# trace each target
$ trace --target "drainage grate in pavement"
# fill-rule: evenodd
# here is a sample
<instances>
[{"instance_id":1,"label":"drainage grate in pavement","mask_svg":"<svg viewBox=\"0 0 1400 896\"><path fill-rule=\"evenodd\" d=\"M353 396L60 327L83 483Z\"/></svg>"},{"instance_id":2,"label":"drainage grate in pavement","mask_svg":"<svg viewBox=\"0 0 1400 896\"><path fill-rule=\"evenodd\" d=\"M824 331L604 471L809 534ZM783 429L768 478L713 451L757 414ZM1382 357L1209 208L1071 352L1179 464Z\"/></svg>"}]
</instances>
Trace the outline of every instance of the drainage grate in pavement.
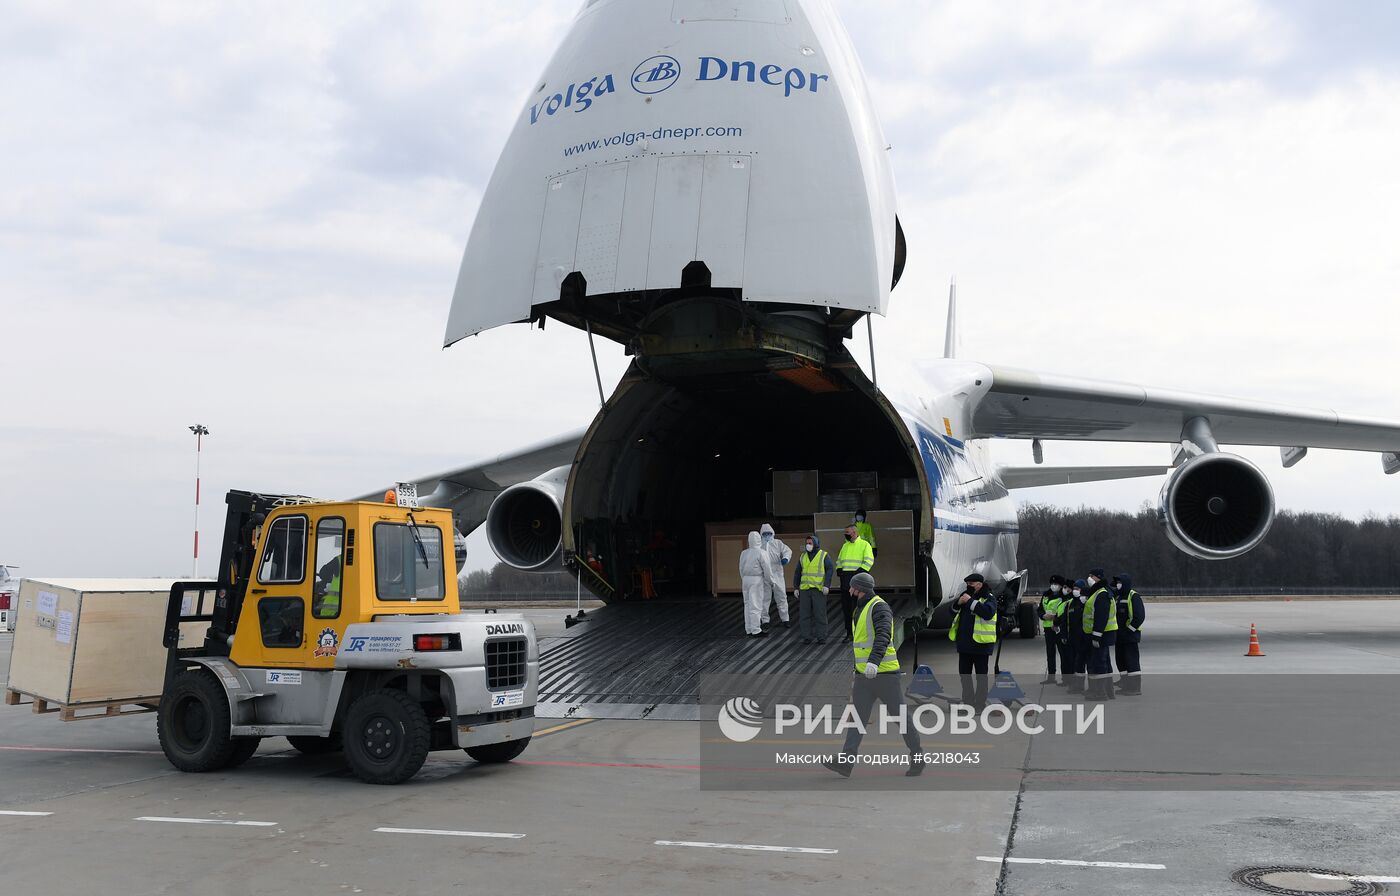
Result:
<instances>
[{"instance_id":1,"label":"drainage grate in pavement","mask_svg":"<svg viewBox=\"0 0 1400 896\"><path fill-rule=\"evenodd\" d=\"M1370 896L1384 891L1378 884L1352 877L1348 873L1324 868L1293 866L1263 866L1242 869L1232 874L1230 879L1256 891L1281 896L1329 896L1334 893L1343 896ZM1330 877L1318 877L1313 875L1326 875Z\"/></svg>"}]
</instances>

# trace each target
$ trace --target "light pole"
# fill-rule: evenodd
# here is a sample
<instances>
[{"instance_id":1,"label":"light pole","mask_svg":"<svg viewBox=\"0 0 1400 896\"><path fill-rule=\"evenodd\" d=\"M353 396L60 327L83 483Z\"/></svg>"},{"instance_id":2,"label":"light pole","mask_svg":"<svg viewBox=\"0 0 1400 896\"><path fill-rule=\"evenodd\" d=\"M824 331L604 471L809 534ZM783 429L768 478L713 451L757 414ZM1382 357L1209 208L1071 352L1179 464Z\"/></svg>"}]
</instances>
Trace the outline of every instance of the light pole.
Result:
<instances>
[{"instance_id":1,"label":"light pole","mask_svg":"<svg viewBox=\"0 0 1400 896\"><path fill-rule=\"evenodd\" d=\"M198 579L199 537L200 472L200 463L202 452L202 436L210 434L210 430L202 424L198 424L187 427L196 437L197 441L196 458L196 481L194 527L193 556L193 566L192 579Z\"/></svg>"}]
</instances>

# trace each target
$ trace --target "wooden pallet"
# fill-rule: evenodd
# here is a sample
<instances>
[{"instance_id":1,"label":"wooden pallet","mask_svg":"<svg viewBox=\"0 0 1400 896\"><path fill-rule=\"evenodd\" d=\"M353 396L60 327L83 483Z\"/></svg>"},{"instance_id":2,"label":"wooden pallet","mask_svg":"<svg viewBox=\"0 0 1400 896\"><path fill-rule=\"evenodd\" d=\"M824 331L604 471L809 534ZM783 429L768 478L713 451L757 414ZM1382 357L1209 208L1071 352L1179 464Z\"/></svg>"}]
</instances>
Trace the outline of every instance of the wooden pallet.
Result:
<instances>
[{"instance_id":1,"label":"wooden pallet","mask_svg":"<svg viewBox=\"0 0 1400 896\"><path fill-rule=\"evenodd\" d=\"M143 698L88 702L77 704L61 704L7 687L5 695L5 705L23 705L26 701L32 705L32 712L36 714L56 713L61 721L75 721L149 713L158 710L159 696Z\"/></svg>"}]
</instances>

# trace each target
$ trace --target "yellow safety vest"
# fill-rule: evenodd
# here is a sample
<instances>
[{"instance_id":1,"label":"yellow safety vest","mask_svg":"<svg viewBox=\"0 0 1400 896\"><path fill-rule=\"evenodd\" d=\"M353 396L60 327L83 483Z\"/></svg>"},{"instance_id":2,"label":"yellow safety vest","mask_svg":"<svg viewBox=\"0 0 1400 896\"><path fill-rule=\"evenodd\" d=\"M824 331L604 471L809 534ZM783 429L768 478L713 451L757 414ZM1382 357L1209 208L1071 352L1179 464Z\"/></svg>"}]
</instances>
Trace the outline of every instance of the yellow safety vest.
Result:
<instances>
[{"instance_id":1,"label":"yellow safety vest","mask_svg":"<svg viewBox=\"0 0 1400 896\"><path fill-rule=\"evenodd\" d=\"M854 628L853 639L855 666L857 671L862 671L867 663L872 661L870 657L874 642L874 630L870 623L871 610L876 602L884 603L882 598L877 595L871 598L858 614ZM900 667L894 642L894 633L892 624L890 640L883 657L878 662L878 672L898 672Z\"/></svg>"},{"instance_id":2,"label":"yellow safety vest","mask_svg":"<svg viewBox=\"0 0 1400 896\"><path fill-rule=\"evenodd\" d=\"M837 562L837 568L841 571L868 571L873 567L874 557L870 544L858 536L852 541L844 543L838 555Z\"/></svg>"},{"instance_id":3,"label":"yellow safety vest","mask_svg":"<svg viewBox=\"0 0 1400 896\"><path fill-rule=\"evenodd\" d=\"M822 589L825 578L825 566L828 556L824 550L818 549L810 560L805 550L800 556L801 574L799 582L801 590L810 589Z\"/></svg>"},{"instance_id":4,"label":"yellow safety vest","mask_svg":"<svg viewBox=\"0 0 1400 896\"><path fill-rule=\"evenodd\" d=\"M1053 597L1047 598L1042 596L1041 603L1042 609L1048 614L1054 614L1057 618L1062 612L1065 601L1062 597ZM1048 629L1053 627L1055 620L1044 618L1041 620L1043 628Z\"/></svg>"},{"instance_id":5,"label":"yellow safety vest","mask_svg":"<svg viewBox=\"0 0 1400 896\"><path fill-rule=\"evenodd\" d=\"M876 539L874 535L873 528L868 522L857 522L855 525L858 537L865 540L871 547L872 549L876 547Z\"/></svg>"},{"instance_id":6,"label":"yellow safety vest","mask_svg":"<svg viewBox=\"0 0 1400 896\"><path fill-rule=\"evenodd\" d=\"M973 639L975 643L995 643L997 638L997 622L996 613L991 620L984 619L973 613ZM949 635L950 640L956 642L959 623L962 613L961 609L955 613ZM971 612L977 603L990 598L976 598L970 602L966 609Z\"/></svg>"},{"instance_id":7,"label":"yellow safety vest","mask_svg":"<svg viewBox=\"0 0 1400 896\"><path fill-rule=\"evenodd\" d=\"M1094 592L1090 595L1084 607L1084 611L1082 627L1085 634L1092 634L1094 630L1093 625L1096 598L1101 594L1106 595L1112 603L1104 629L1103 633L1116 631L1118 627L1116 602L1106 587L1098 586Z\"/></svg>"},{"instance_id":8,"label":"yellow safety vest","mask_svg":"<svg viewBox=\"0 0 1400 896\"><path fill-rule=\"evenodd\" d=\"M339 616L341 588L341 577L338 573L332 579L322 600L320 609L323 615L330 617Z\"/></svg>"}]
</instances>

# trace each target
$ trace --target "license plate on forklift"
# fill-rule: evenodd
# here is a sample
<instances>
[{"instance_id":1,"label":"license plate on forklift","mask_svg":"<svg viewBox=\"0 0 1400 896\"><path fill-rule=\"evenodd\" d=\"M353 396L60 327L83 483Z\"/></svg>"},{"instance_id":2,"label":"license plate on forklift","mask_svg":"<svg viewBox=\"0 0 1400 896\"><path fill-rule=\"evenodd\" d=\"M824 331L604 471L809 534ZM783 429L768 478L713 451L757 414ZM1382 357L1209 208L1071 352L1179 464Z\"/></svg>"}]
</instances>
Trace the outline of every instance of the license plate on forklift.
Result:
<instances>
[{"instance_id":1,"label":"license plate on forklift","mask_svg":"<svg viewBox=\"0 0 1400 896\"><path fill-rule=\"evenodd\" d=\"M495 694L493 695L492 702L492 708L496 708L513 707L523 705L524 690Z\"/></svg>"}]
</instances>

